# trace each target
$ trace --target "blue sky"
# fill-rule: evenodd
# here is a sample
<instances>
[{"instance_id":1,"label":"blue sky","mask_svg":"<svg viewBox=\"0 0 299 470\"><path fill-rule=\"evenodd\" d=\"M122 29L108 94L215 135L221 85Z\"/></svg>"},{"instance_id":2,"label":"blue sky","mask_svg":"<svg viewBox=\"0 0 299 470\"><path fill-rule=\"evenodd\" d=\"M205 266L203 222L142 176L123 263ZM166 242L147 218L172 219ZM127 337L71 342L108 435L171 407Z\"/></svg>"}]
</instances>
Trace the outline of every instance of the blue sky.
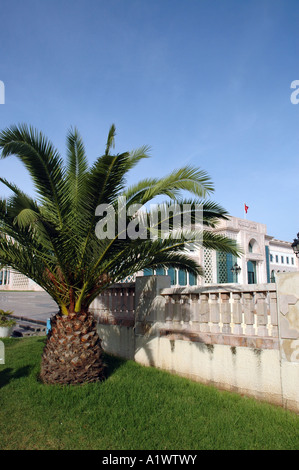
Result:
<instances>
[{"instance_id":1,"label":"blue sky","mask_svg":"<svg viewBox=\"0 0 299 470\"><path fill-rule=\"evenodd\" d=\"M291 82L299 79L299 10L297 0L67 0L1 0L0 59L0 79L5 83L5 104L0 106L0 128L23 122L42 130L64 155L66 132L72 126L77 126L84 140L90 163L103 152L109 127L114 122L117 130L116 153L145 145L151 146L151 158L141 163L131 174L129 183L148 176L161 176L185 164L200 166L210 174L216 188L213 198L227 209L232 216L244 217L244 201L249 207L247 219L267 224L268 233L280 239L291 241L299 230L298 188L299 166L299 106L291 103ZM0 162L0 174L30 192L30 182L25 171L14 157ZM6 195L5 188L0 186L0 195Z\"/></svg>"}]
</instances>

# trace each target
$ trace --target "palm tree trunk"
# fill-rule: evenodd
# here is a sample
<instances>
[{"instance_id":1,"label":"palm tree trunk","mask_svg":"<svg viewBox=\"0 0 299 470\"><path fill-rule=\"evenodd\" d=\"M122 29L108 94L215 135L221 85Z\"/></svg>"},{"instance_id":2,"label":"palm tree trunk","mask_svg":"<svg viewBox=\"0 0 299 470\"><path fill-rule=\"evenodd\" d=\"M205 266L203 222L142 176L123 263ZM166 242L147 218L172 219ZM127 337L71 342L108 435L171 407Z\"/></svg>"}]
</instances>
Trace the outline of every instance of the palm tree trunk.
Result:
<instances>
[{"instance_id":1,"label":"palm tree trunk","mask_svg":"<svg viewBox=\"0 0 299 470\"><path fill-rule=\"evenodd\" d=\"M41 370L40 377L43 383L54 384L77 384L95 382L104 379L104 372L105 366L103 362L103 352L100 340L96 330L96 323L94 318L90 313L82 312L78 314L74 313L64 316L59 313L51 319L51 329L48 334L47 342L42 355Z\"/></svg>"}]
</instances>

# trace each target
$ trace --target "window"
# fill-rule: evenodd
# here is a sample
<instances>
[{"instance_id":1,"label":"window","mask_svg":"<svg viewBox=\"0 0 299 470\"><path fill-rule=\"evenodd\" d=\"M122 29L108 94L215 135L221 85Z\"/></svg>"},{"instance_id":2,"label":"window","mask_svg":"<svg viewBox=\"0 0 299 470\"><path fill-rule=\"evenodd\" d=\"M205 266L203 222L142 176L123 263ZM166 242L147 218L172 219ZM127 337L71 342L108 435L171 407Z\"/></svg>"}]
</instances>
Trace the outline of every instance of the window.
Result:
<instances>
[{"instance_id":1,"label":"window","mask_svg":"<svg viewBox=\"0 0 299 470\"><path fill-rule=\"evenodd\" d=\"M169 267L167 275L168 274L170 276L171 280L171 285L176 285L177 283L177 272L174 268L170 268Z\"/></svg>"},{"instance_id":2,"label":"window","mask_svg":"<svg viewBox=\"0 0 299 470\"><path fill-rule=\"evenodd\" d=\"M291 264L294 265L294 258L292 256L291 260Z\"/></svg>"},{"instance_id":3,"label":"window","mask_svg":"<svg viewBox=\"0 0 299 470\"><path fill-rule=\"evenodd\" d=\"M289 257L286 257L286 263L289 264Z\"/></svg>"},{"instance_id":4,"label":"window","mask_svg":"<svg viewBox=\"0 0 299 470\"><path fill-rule=\"evenodd\" d=\"M247 270L248 280L248 284L253 284L257 283L256 272L256 262L254 261L248 261L247 264Z\"/></svg>"},{"instance_id":5,"label":"window","mask_svg":"<svg viewBox=\"0 0 299 470\"><path fill-rule=\"evenodd\" d=\"M273 262L273 256L274 255L270 254L270 262Z\"/></svg>"},{"instance_id":6,"label":"window","mask_svg":"<svg viewBox=\"0 0 299 470\"><path fill-rule=\"evenodd\" d=\"M186 286L187 284L187 272L184 270L179 269L179 275L178 273L179 281L180 282L178 282L180 286Z\"/></svg>"},{"instance_id":7,"label":"window","mask_svg":"<svg viewBox=\"0 0 299 470\"><path fill-rule=\"evenodd\" d=\"M162 268L156 270L156 275L165 275L166 274L164 269Z\"/></svg>"},{"instance_id":8,"label":"window","mask_svg":"<svg viewBox=\"0 0 299 470\"><path fill-rule=\"evenodd\" d=\"M278 260L278 255L276 255L275 258L276 263L280 262Z\"/></svg>"},{"instance_id":9,"label":"window","mask_svg":"<svg viewBox=\"0 0 299 470\"><path fill-rule=\"evenodd\" d=\"M191 273L189 273L189 285L192 286L197 285L197 280L196 276Z\"/></svg>"},{"instance_id":10,"label":"window","mask_svg":"<svg viewBox=\"0 0 299 470\"><path fill-rule=\"evenodd\" d=\"M145 269L144 270L144 276L147 276L154 275L154 273L153 269L147 268Z\"/></svg>"},{"instance_id":11,"label":"window","mask_svg":"<svg viewBox=\"0 0 299 470\"><path fill-rule=\"evenodd\" d=\"M283 265L284 261L284 256L281 256L281 262Z\"/></svg>"},{"instance_id":12,"label":"window","mask_svg":"<svg viewBox=\"0 0 299 470\"><path fill-rule=\"evenodd\" d=\"M1 270L0 275L0 285L5 285L9 284L9 280L10 274L9 270L3 269L5 270Z\"/></svg>"}]
</instances>

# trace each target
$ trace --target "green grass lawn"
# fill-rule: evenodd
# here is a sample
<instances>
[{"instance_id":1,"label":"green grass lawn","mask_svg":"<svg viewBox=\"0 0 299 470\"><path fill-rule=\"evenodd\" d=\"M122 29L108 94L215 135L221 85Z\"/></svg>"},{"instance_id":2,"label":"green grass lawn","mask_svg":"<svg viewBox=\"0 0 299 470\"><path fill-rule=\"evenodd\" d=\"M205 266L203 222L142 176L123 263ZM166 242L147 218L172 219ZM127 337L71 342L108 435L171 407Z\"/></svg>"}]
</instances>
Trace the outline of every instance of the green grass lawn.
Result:
<instances>
[{"instance_id":1,"label":"green grass lawn","mask_svg":"<svg viewBox=\"0 0 299 470\"><path fill-rule=\"evenodd\" d=\"M105 382L80 386L50 386L41 384L38 380L40 359L45 339L40 337L5 340L5 364L0 366L0 449L45 449L154 450L286 449L299 450L299 416L277 407L209 387L151 368L143 367L131 361L126 361L107 356L106 361L109 368L108 376Z\"/></svg>"}]
</instances>

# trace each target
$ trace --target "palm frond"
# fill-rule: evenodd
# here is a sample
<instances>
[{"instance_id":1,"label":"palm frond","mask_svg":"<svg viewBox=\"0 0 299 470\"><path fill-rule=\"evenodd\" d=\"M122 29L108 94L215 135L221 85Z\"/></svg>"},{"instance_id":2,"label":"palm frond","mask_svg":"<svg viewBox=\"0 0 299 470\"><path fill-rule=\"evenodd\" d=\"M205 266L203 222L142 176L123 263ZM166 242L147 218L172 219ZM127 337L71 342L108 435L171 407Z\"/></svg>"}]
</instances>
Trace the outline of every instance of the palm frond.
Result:
<instances>
[{"instance_id":1,"label":"palm frond","mask_svg":"<svg viewBox=\"0 0 299 470\"><path fill-rule=\"evenodd\" d=\"M206 199L214 189L209 175L199 168L188 166L172 171L164 177L146 178L128 188L126 180L128 172L143 159L149 156L149 146L144 146L129 152L112 155L116 132L114 124L109 131L104 154L96 159L93 165L89 167L82 138L76 128L70 129L67 135L65 164L51 142L41 133L31 127L20 125L11 127L0 132L1 159L14 154L26 167L33 181L37 196L36 200L30 197L15 185L4 178L0 179L13 193L9 198L0 200L0 265L8 265L29 277L39 284L54 298L64 313L86 309L94 297L111 283L147 268L153 269L174 267L182 269L196 275L203 275L203 270L193 258L189 256L188 244L238 255L240 251L234 240L211 231L218 221L227 219L228 214L222 206ZM98 231L106 216L96 209L102 205L112 208L111 219L113 230L112 237L98 237ZM147 206L161 196L165 196L168 201L149 211ZM184 197L186 192L192 195L190 201ZM191 225L183 226L187 219ZM124 219L120 217L123 210L125 214ZM169 229L164 230L164 221ZM198 224L198 213L201 218Z\"/></svg>"},{"instance_id":2,"label":"palm frond","mask_svg":"<svg viewBox=\"0 0 299 470\"><path fill-rule=\"evenodd\" d=\"M213 250L221 252L230 253L236 257L240 257L243 252L242 248L239 246L235 240L220 234L215 233L207 230L206 229L203 233L202 243L204 247Z\"/></svg>"},{"instance_id":3,"label":"palm frond","mask_svg":"<svg viewBox=\"0 0 299 470\"><path fill-rule=\"evenodd\" d=\"M105 154L107 156L109 155L111 148L113 148L115 147L115 143L116 129L114 124L112 124L109 130L108 136L107 138Z\"/></svg>"},{"instance_id":4,"label":"palm frond","mask_svg":"<svg viewBox=\"0 0 299 470\"><path fill-rule=\"evenodd\" d=\"M62 223L61 208L61 199L65 196L64 179L64 170L63 161L58 152L51 143L41 132L37 132L35 129L26 125L13 126L4 130L0 133L0 149L2 149L1 158L6 158L10 155L14 155L21 160L29 172L31 176L36 190L42 203L50 206L52 211L57 215L57 223Z\"/></svg>"},{"instance_id":5,"label":"palm frond","mask_svg":"<svg viewBox=\"0 0 299 470\"><path fill-rule=\"evenodd\" d=\"M85 150L84 144L80 135L77 129L70 129L67 135L67 149L66 172L66 180L70 201L77 205L84 192L85 177L88 171L88 163L86 155Z\"/></svg>"},{"instance_id":6,"label":"palm frond","mask_svg":"<svg viewBox=\"0 0 299 470\"><path fill-rule=\"evenodd\" d=\"M186 191L198 197L205 197L212 192L214 188L210 178L206 172L190 166L187 166L172 172L167 176L159 179L157 178L147 178L128 188L123 194L127 199L131 203L135 202L144 205L158 196L166 196L174 200L180 199L182 192Z\"/></svg>"}]
</instances>

